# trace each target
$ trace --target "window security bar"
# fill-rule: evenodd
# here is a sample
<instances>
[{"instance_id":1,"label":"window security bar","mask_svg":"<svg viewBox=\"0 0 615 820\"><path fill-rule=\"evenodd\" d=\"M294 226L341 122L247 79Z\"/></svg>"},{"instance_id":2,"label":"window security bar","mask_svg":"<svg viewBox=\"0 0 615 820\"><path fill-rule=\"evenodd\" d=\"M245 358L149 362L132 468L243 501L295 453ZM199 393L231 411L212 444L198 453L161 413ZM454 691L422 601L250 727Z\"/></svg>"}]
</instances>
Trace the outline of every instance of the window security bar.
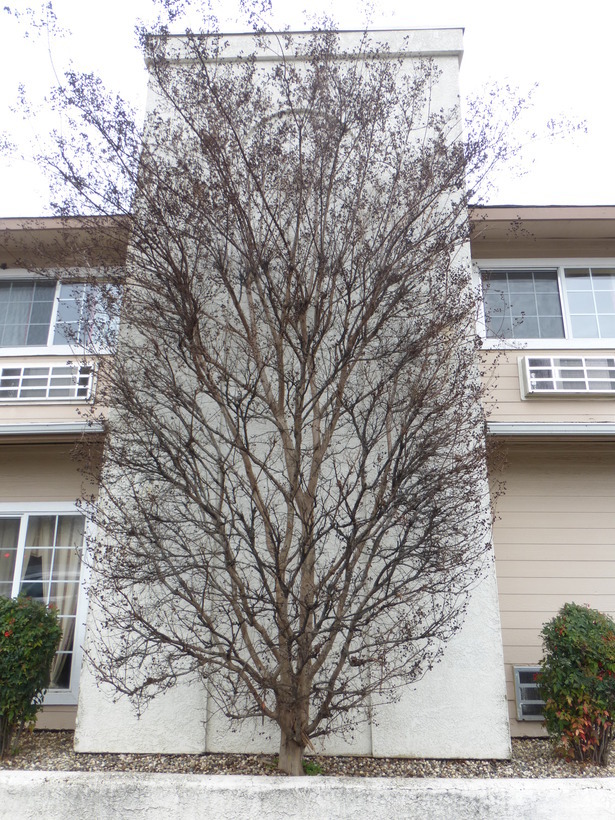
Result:
<instances>
[{"instance_id":1,"label":"window security bar","mask_svg":"<svg viewBox=\"0 0 615 820\"><path fill-rule=\"evenodd\" d=\"M540 666L513 666L514 673L515 693L518 720L543 720L543 709L545 704L542 698L539 686L537 682L537 676L540 672Z\"/></svg>"},{"instance_id":2,"label":"window security bar","mask_svg":"<svg viewBox=\"0 0 615 820\"><path fill-rule=\"evenodd\" d=\"M0 369L0 402L61 400L68 401L88 401L92 399L94 371L94 366L66 366L8 366Z\"/></svg>"},{"instance_id":3,"label":"window security bar","mask_svg":"<svg viewBox=\"0 0 615 820\"><path fill-rule=\"evenodd\" d=\"M542 357L525 357L523 363L523 373L525 385L525 395L583 394L602 395L615 395L615 357Z\"/></svg>"}]
</instances>

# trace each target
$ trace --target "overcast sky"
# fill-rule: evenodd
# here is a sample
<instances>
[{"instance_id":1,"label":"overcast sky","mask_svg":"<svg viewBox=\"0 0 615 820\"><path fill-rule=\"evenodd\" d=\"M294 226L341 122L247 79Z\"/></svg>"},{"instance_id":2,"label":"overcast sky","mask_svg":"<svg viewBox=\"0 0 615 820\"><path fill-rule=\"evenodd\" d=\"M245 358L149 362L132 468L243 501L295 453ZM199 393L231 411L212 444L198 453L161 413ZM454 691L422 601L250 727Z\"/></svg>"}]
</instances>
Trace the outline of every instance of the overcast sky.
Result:
<instances>
[{"instance_id":1,"label":"overcast sky","mask_svg":"<svg viewBox=\"0 0 615 820\"><path fill-rule=\"evenodd\" d=\"M542 141L528 147L523 161L528 172L522 177L503 174L491 199L494 204L615 204L615 165L612 154L615 123L613 42L615 29L615 3L611 0L588 0L576 4L550 0L517 0L511 3L480 3L474 0L425 0L421 1L381 0L372 16L372 28L463 27L465 52L461 70L462 94L475 94L489 81L515 84L523 92L536 82L540 85L535 95L535 124L540 130L549 118L563 115L587 122L588 134L577 133L554 144ZM147 20L151 10L148 0L53 0L59 24L71 32L62 37L35 30L24 40L22 22L0 11L0 130L27 153L27 144L43 140L53 121L42 115L25 121L17 104L20 83L24 83L34 97L40 99L71 62L75 68L99 73L109 87L120 91L138 106L143 105L146 80L142 58L135 46L133 32L137 19ZM33 163L14 160L0 162L1 205L0 216L31 216L48 214L46 181ZM366 24L361 4L355 0L333 3L328 0L299 0L294 5L274 0L273 26L305 29L310 14L332 13L340 28L361 28ZM227 1L215 9L225 31L244 30ZM4 0L4 4L20 10L35 0Z\"/></svg>"}]
</instances>

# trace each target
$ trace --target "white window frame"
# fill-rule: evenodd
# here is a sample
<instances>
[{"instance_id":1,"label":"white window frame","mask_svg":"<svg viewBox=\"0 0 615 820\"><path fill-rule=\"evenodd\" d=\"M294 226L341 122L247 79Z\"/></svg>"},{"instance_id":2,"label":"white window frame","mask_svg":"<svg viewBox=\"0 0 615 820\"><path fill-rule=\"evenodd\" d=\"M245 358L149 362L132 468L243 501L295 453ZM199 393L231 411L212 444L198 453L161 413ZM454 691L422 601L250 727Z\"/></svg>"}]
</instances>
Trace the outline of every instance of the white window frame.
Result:
<instances>
[{"instance_id":1,"label":"white window frame","mask_svg":"<svg viewBox=\"0 0 615 820\"><path fill-rule=\"evenodd\" d=\"M89 576L89 571L82 560L77 602L70 685L68 689L56 690L47 690L44 699L44 705L77 705L80 675L83 657L83 644L88 605L87 600L87 583ZM20 529L15 570L15 578L19 573L19 562L23 555L26 528L23 521L24 516L47 515L62 515L71 514L83 516L83 511L79 509L75 503L61 502L0 502L0 518L21 518ZM91 526L86 517L85 522L85 529L86 537L90 532Z\"/></svg>"},{"instance_id":2,"label":"white window frame","mask_svg":"<svg viewBox=\"0 0 615 820\"><path fill-rule=\"evenodd\" d=\"M58 308L60 299L61 286L73 284L76 286L84 283L84 276L79 269L74 269L67 272L65 277L56 281L53 306L49 324L47 341L46 345L5 347L0 346L0 357L25 359L34 356L84 356L90 353L105 354L113 352L109 349L93 350L88 349L87 345L75 343L69 344L52 344L56 328ZM6 269L1 274L2 280L51 281L44 277L23 269Z\"/></svg>"},{"instance_id":3,"label":"white window frame","mask_svg":"<svg viewBox=\"0 0 615 820\"><path fill-rule=\"evenodd\" d=\"M534 665L513 665L513 673L515 689L515 698L518 721L544 721L544 717L542 713L535 715L523 714L523 706L527 705L536 706L544 706L544 701L542 698L532 699L523 698L521 694L521 688L529 685L527 684L521 684L520 677L520 673L529 673L533 675L539 674L541 670L540 666ZM538 690L538 684L533 684L537 689L537 694L540 694Z\"/></svg>"},{"instance_id":4,"label":"white window frame","mask_svg":"<svg viewBox=\"0 0 615 820\"><path fill-rule=\"evenodd\" d=\"M615 394L615 386L611 386L615 380L615 364L596 364L596 362L615 361L615 356L606 354L602 356L587 356L570 353L554 356L544 354L524 356L518 358L522 399L580 396L588 398L613 398ZM538 370L549 370L552 376L532 378L532 373ZM549 361L544 365L529 365L532 360ZM565 375L571 370L582 371L582 376ZM538 380L550 383L551 387L542 387L537 385ZM580 365L562 364L560 362L568 362L579 359ZM602 372L611 372L609 376L595 375L596 371ZM568 382L566 388L557 384L562 382ZM595 385L600 385L600 389L595 389ZM590 382L594 387L589 388Z\"/></svg>"},{"instance_id":5,"label":"white window frame","mask_svg":"<svg viewBox=\"0 0 615 820\"><path fill-rule=\"evenodd\" d=\"M615 268L615 258L601 258L562 258L484 259L473 260L474 281L482 296L482 273L490 271L552 271L557 270L558 286L564 326L565 338L516 338L504 339L488 337L484 309L484 303L481 297L477 319L477 331L482 340L483 349L545 350L550 349L581 350L599 350L615 348L615 338L570 338L570 321L566 291L563 280L565 268Z\"/></svg>"}]
</instances>

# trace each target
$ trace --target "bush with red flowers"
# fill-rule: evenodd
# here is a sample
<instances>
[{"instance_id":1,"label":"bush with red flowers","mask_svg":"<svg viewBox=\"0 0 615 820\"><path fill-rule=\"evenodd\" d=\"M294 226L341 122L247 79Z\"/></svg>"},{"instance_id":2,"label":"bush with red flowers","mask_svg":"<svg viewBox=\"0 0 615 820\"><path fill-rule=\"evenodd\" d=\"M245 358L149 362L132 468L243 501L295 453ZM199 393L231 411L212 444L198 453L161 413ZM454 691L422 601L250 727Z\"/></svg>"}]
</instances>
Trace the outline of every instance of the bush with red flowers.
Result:
<instances>
[{"instance_id":1,"label":"bush with red flowers","mask_svg":"<svg viewBox=\"0 0 615 820\"><path fill-rule=\"evenodd\" d=\"M22 729L34 722L37 712L41 707L45 689L48 685L51 665L62 634L56 611L35 600L25 597L13 599L0 597L0 759L8 754Z\"/></svg>"},{"instance_id":2,"label":"bush with red flowers","mask_svg":"<svg viewBox=\"0 0 615 820\"><path fill-rule=\"evenodd\" d=\"M557 615L543 626L544 655L538 680L545 703L544 714L546 726L550 736L567 757L606 765L615 717L615 621L594 609L570 603L564 605Z\"/></svg>"}]
</instances>

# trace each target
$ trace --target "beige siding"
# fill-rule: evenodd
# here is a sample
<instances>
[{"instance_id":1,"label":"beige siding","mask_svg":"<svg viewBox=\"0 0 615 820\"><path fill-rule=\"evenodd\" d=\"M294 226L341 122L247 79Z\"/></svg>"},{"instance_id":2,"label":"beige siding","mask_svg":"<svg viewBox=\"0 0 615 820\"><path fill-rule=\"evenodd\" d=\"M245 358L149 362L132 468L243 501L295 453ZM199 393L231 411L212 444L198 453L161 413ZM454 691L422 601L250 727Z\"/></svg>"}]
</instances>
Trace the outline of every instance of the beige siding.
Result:
<instances>
[{"instance_id":1,"label":"beige siding","mask_svg":"<svg viewBox=\"0 0 615 820\"><path fill-rule=\"evenodd\" d=\"M37 717L36 725L36 729L49 730L74 730L76 721L77 710L77 706L48 706L43 708Z\"/></svg>"},{"instance_id":2,"label":"beige siding","mask_svg":"<svg viewBox=\"0 0 615 820\"><path fill-rule=\"evenodd\" d=\"M61 444L0 444L0 502L51 502L56 501L71 502L81 496L82 479L75 461L72 457L73 445L69 443Z\"/></svg>"},{"instance_id":3,"label":"beige siding","mask_svg":"<svg viewBox=\"0 0 615 820\"><path fill-rule=\"evenodd\" d=\"M615 399L599 397L534 397L522 400L519 373L519 359L526 356L615 356L615 350L564 350L560 349L546 350L524 350L504 351L484 350L481 354L486 389L485 408L489 420L501 422L615 422Z\"/></svg>"},{"instance_id":4,"label":"beige siding","mask_svg":"<svg viewBox=\"0 0 615 820\"><path fill-rule=\"evenodd\" d=\"M615 615L615 442L541 441L509 442L504 470L505 492L497 501L494 537L512 735L541 734L540 723L516 720L512 664L533 665L541 659L540 631L542 626L567 600L587 604Z\"/></svg>"},{"instance_id":5,"label":"beige siding","mask_svg":"<svg viewBox=\"0 0 615 820\"><path fill-rule=\"evenodd\" d=\"M78 411L85 406L81 404L66 403L30 404L0 404L0 425L31 424L78 423L83 423L83 415Z\"/></svg>"}]
</instances>

